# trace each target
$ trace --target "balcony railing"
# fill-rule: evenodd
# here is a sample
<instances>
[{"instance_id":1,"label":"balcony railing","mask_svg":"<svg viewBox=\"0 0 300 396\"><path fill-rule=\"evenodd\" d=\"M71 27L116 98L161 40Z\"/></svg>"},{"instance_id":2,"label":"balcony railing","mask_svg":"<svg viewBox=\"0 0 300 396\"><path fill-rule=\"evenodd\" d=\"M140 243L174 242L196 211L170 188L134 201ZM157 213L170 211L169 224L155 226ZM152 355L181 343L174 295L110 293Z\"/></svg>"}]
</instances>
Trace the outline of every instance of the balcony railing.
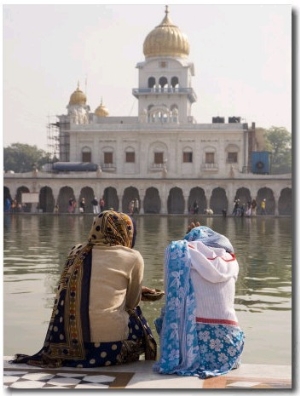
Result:
<instances>
[{"instance_id":1,"label":"balcony railing","mask_svg":"<svg viewBox=\"0 0 300 396\"><path fill-rule=\"evenodd\" d=\"M216 163L203 163L201 166L201 170L206 171L218 171L219 169L218 164Z\"/></svg>"},{"instance_id":2,"label":"balcony railing","mask_svg":"<svg viewBox=\"0 0 300 396\"><path fill-rule=\"evenodd\" d=\"M116 165L112 163L104 163L100 165L102 166L101 167L103 171L108 172L115 172L116 170Z\"/></svg>"},{"instance_id":3,"label":"balcony railing","mask_svg":"<svg viewBox=\"0 0 300 396\"><path fill-rule=\"evenodd\" d=\"M162 171L165 165L163 164L165 163L154 163L150 164L150 168L149 166L151 172L155 172Z\"/></svg>"},{"instance_id":4,"label":"balcony railing","mask_svg":"<svg viewBox=\"0 0 300 396\"><path fill-rule=\"evenodd\" d=\"M133 88L132 93L136 98L138 98L143 95L149 95L154 94L152 95L167 94L180 94L185 95L187 94L191 102L195 102L197 100L197 96L193 89L194 88L189 88L175 87L177 88L169 87L162 88L156 87L152 87L154 88Z\"/></svg>"}]
</instances>

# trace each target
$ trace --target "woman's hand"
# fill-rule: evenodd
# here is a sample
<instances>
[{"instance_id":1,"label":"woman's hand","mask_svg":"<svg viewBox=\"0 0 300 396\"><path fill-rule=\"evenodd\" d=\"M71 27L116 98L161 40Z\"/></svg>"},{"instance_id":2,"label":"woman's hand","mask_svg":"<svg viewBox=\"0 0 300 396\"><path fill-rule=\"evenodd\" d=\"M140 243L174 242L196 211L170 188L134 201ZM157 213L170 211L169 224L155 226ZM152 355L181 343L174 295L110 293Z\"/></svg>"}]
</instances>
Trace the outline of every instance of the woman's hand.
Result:
<instances>
[{"instance_id":1,"label":"woman's hand","mask_svg":"<svg viewBox=\"0 0 300 396\"><path fill-rule=\"evenodd\" d=\"M142 286L142 292L141 292L142 294L146 293L150 293L151 294L156 292L156 290L152 288L149 288L145 286Z\"/></svg>"},{"instance_id":2,"label":"woman's hand","mask_svg":"<svg viewBox=\"0 0 300 396\"><path fill-rule=\"evenodd\" d=\"M142 286L141 296L141 300L143 301L147 301L148 300L147 295L152 294L154 295L156 291L155 290L155 289L144 286Z\"/></svg>"},{"instance_id":3,"label":"woman's hand","mask_svg":"<svg viewBox=\"0 0 300 396\"><path fill-rule=\"evenodd\" d=\"M191 222L189 226L188 225L187 233L189 232L194 228L200 226L200 222L199 221L195 222L197 223Z\"/></svg>"},{"instance_id":4,"label":"woman's hand","mask_svg":"<svg viewBox=\"0 0 300 396\"><path fill-rule=\"evenodd\" d=\"M142 286L141 300L144 301L155 301L161 299L165 293L164 292L164 291L152 288L149 288L145 286Z\"/></svg>"}]
</instances>

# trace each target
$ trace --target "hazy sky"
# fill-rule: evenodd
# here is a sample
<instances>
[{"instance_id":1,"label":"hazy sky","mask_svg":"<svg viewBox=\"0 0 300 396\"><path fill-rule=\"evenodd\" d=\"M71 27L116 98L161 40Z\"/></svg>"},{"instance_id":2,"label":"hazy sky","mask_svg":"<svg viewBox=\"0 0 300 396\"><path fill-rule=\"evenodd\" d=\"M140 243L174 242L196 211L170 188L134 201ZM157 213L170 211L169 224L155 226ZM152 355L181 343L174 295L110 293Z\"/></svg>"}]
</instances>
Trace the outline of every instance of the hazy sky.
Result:
<instances>
[{"instance_id":1,"label":"hazy sky","mask_svg":"<svg viewBox=\"0 0 300 396\"><path fill-rule=\"evenodd\" d=\"M136 64L144 60L143 43L146 37L164 18L165 4L91 5L14 5L8 4L3 6L3 143L4 147L16 142L25 143L48 150L47 123L57 121L56 115L65 114L70 96L76 88L79 80L80 88L87 93L87 103L93 112L102 100L112 116L137 116L137 101L132 94L132 88L138 88L138 70ZM238 116L250 124L255 121L257 127L269 128L273 126L284 127L291 131L292 37L291 33L292 7L287 4L246 5L242 4L222 5L206 5L200 4L180 5L169 3L170 19L187 35L190 45L190 61L194 63L195 69L192 85L199 99L192 107L192 114L199 123L211 123L213 116L231 117Z\"/></svg>"}]
</instances>

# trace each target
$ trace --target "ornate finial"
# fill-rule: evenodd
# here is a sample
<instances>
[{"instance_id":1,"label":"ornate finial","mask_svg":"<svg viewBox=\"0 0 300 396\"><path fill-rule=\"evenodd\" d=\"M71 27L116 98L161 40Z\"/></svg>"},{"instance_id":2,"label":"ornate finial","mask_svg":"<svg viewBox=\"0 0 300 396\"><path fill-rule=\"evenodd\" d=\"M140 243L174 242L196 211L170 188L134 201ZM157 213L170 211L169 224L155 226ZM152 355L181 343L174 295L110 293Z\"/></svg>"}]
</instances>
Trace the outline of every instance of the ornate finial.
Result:
<instances>
[{"instance_id":1,"label":"ornate finial","mask_svg":"<svg viewBox=\"0 0 300 396\"><path fill-rule=\"evenodd\" d=\"M78 80L77 86L77 90L81 89L80 88L80 84Z\"/></svg>"},{"instance_id":2,"label":"ornate finial","mask_svg":"<svg viewBox=\"0 0 300 396\"><path fill-rule=\"evenodd\" d=\"M165 12L166 16L167 16L169 12L168 9L168 5L164 6L166 7L165 10Z\"/></svg>"}]
</instances>

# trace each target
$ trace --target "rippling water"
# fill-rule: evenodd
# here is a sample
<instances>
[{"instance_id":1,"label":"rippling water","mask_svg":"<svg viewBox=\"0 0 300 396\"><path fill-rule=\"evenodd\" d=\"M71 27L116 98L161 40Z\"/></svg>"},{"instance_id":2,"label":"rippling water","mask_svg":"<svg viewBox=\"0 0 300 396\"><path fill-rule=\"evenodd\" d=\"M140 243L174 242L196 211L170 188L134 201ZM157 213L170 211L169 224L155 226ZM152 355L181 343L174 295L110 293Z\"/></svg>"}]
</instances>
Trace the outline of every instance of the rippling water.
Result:
<instances>
[{"instance_id":1,"label":"rippling water","mask_svg":"<svg viewBox=\"0 0 300 396\"><path fill-rule=\"evenodd\" d=\"M292 282L292 220L288 218L261 217L253 218L225 218L201 218L201 223L227 235L233 244L240 267L239 277L236 287L236 308L240 324L246 335L245 348L243 358L243 363L282 364L291 364L292 324L291 298ZM12 355L17 352L35 354L42 346L51 313L55 289L68 251L74 243L85 242L92 222L92 215L44 215L17 214L4 216L4 349L4 355ZM140 216L136 218L138 233L135 248L141 252L145 261L145 285L163 289L163 268L164 250L168 242L182 238L192 218L185 216ZM163 301L141 303L143 311L156 335L153 322L159 314Z\"/></svg>"}]
</instances>

